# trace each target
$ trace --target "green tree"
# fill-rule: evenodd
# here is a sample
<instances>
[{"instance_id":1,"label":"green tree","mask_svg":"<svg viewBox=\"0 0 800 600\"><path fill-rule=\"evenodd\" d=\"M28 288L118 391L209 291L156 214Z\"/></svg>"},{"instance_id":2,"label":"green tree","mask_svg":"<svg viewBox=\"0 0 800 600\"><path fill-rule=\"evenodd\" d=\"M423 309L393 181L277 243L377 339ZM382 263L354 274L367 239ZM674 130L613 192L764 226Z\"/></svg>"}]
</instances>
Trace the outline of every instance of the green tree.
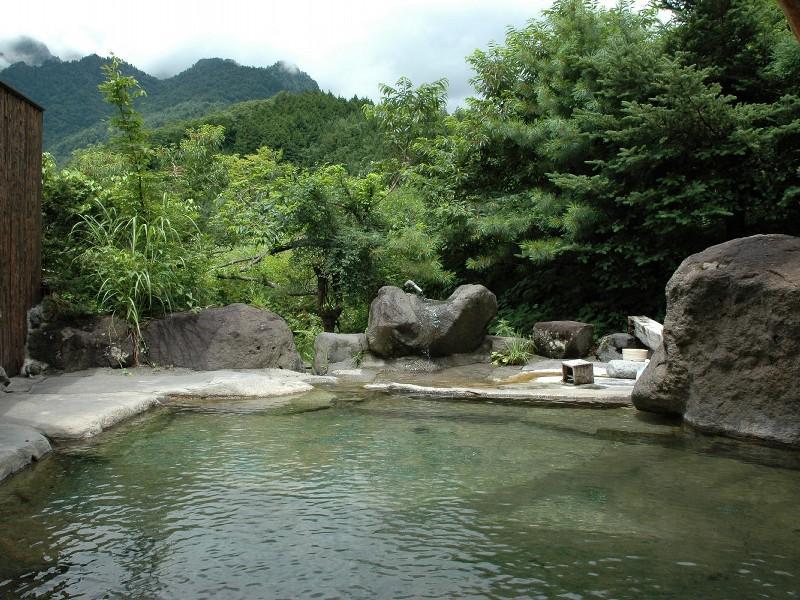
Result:
<instances>
[{"instance_id":1,"label":"green tree","mask_svg":"<svg viewBox=\"0 0 800 600\"><path fill-rule=\"evenodd\" d=\"M398 80L395 87L384 84L380 86L382 100L378 105L365 104L362 109L369 120L376 122L383 137L383 142L391 159L380 167L385 171L395 173L393 187L399 183L406 169L420 162L420 143L443 134L445 130L446 107L448 82L445 78L429 83L422 84L415 88L408 78L403 77Z\"/></svg>"},{"instance_id":2,"label":"green tree","mask_svg":"<svg viewBox=\"0 0 800 600\"><path fill-rule=\"evenodd\" d=\"M112 55L111 62L101 66L106 79L98 87L105 101L114 107L114 115L110 120L110 126L115 133L111 138L110 146L127 159L133 186L133 194L141 210L147 211L145 195L145 179L149 165L151 152L147 142L147 135L143 127L143 121L140 114L133 106L134 99L147 95L133 76L124 76L121 71L121 59Z\"/></svg>"},{"instance_id":3,"label":"green tree","mask_svg":"<svg viewBox=\"0 0 800 600\"><path fill-rule=\"evenodd\" d=\"M423 219L425 210L418 198L399 194L387 195L382 175L352 176L339 164L312 170L301 170L282 160L280 154L263 147L256 155L227 158L230 183L224 193L219 218L234 254L224 259L216 270L221 278L238 281L245 285L257 283L275 295L313 299L313 309L327 332L342 327L342 319L358 329L366 324L344 312L364 314L364 309L380 286L388 283L401 284L409 277L425 282L445 282L450 277L439 264L435 237L427 232ZM270 258L283 253L290 255L295 274L282 284L267 278L266 271L259 271Z\"/></svg>"},{"instance_id":4,"label":"green tree","mask_svg":"<svg viewBox=\"0 0 800 600\"><path fill-rule=\"evenodd\" d=\"M525 28L509 30L505 43L471 56L478 96L445 136L434 141L417 171L437 178L452 200L444 263L466 279L470 269L500 294L501 310L520 328L540 318L582 318L603 324L620 323L626 313L647 311L657 316L663 309L663 285L685 255L731 237L771 231L798 233L797 188L797 81L776 76L792 72L794 56L782 45L789 31L775 32L773 15L760 5L726 12L727 18L746 22L726 25L745 35L740 54L730 52L707 69L688 64L683 22L664 33L653 10L636 11L626 2L610 11L585 0L561 0ZM758 88L769 103L739 100L723 74L739 74L744 91Z\"/></svg>"}]
</instances>

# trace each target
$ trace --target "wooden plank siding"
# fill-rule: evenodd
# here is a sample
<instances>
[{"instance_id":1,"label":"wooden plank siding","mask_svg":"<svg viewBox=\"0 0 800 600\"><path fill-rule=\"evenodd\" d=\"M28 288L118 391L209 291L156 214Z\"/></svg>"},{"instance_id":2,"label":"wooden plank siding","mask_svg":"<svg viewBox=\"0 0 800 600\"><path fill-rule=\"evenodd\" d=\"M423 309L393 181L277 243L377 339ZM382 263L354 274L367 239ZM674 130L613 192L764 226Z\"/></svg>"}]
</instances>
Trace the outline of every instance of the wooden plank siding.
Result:
<instances>
[{"instance_id":1,"label":"wooden plank siding","mask_svg":"<svg viewBox=\"0 0 800 600\"><path fill-rule=\"evenodd\" d=\"M0 364L9 375L18 374L24 360L27 331L27 312L39 299L41 284L41 242L42 220L41 200L42 186L42 109L10 87L0 83Z\"/></svg>"}]
</instances>

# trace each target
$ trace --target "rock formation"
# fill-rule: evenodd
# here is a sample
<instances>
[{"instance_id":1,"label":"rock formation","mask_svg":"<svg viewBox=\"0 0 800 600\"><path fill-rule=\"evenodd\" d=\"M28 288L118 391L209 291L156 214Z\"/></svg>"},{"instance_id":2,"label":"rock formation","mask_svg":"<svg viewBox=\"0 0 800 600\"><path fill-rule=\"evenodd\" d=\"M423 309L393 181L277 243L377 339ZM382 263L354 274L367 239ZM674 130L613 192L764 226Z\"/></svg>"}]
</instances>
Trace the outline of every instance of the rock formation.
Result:
<instances>
[{"instance_id":1,"label":"rock formation","mask_svg":"<svg viewBox=\"0 0 800 600\"><path fill-rule=\"evenodd\" d=\"M533 341L536 353L543 356L559 359L566 358L581 358L588 355L592 345L593 337L593 325L575 321L549 321L536 323L533 328Z\"/></svg>"},{"instance_id":2,"label":"rock formation","mask_svg":"<svg viewBox=\"0 0 800 600\"><path fill-rule=\"evenodd\" d=\"M130 365L133 347L124 321L111 316L81 318L69 321L46 321L38 317L29 319L30 325L27 344L28 358L67 372L97 367L118 367Z\"/></svg>"},{"instance_id":3,"label":"rock formation","mask_svg":"<svg viewBox=\"0 0 800 600\"><path fill-rule=\"evenodd\" d=\"M702 431L739 437L753 438L800 447L800 269L800 238L783 235L758 235L730 241L707 249L684 260L667 284L667 307L663 341L634 388L633 401L637 408L648 411L681 415L687 423Z\"/></svg>"},{"instance_id":4,"label":"rock formation","mask_svg":"<svg viewBox=\"0 0 800 600\"><path fill-rule=\"evenodd\" d=\"M632 335L625 333L614 333L605 336L599 340L596 352L597 358L602 362L608 362L612 360L622 360L622 350L632 348L643 348L643 345Z\"/></svg>"},{"instance_id":5,"label":"rock formation","mask_svg":"<svg viewBox=\"0 0 800 600\"><path fill-rule=\"evenodd\" d=\"M494 294L482 285L462 285L445 301L429 300L413 294L407 293L396 287L388 286L381 288L370 306L369 323L366 334L369 350L375 355L388 358L411 355L444 356L475 351L484 341L487 326L497 312L497 301Z\"/></svg>"},{"instance_id":6,"label":"rock formation","mask_svg":"<svg viewBox=\"0 0 800 600\"><path fill-rule=\"evenodd\" d=\"M339 334L326 332L318 335L314 342L314 356L313 369L316 374L327 374L331 369L341 368L345 369L358 367L359 357L363 358L367 350L367 342L365 334Z\"/></svg>"},{"instance_id":7,"label":"rock formation","mask_svg":"<svg viewBox=\"0 0 800 600\"><path fill-rule=\"evenodd\" d=\"M302 371L304 366L295 346L292 333L284 319L274 313L244 304L233 304L225 306L192 312L175 313L160 320L152 321L142 330L147 349L147 361L159 365L171 365L191 368L197 370L211 370L233 368L279 368Z\"/></svg>"}]
</instances>

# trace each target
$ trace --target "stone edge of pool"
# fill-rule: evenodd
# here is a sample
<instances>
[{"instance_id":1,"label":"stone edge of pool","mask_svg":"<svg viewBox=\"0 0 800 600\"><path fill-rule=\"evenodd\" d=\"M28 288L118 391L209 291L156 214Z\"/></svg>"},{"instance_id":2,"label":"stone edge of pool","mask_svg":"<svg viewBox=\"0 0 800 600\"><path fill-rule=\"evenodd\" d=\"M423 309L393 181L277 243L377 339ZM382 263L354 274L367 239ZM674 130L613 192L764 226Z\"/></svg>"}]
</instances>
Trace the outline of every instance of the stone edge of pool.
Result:
<instances>
[{"instance_id":1,"label":"stone edge of pool","mask_svg":"<svg viewBox=\"0 0 800 600\"><path fill-rule=\"evenodd\" d=\"M171 397L191 395L214 396L278 396L302 393L313 389L312 383L326 382L331 379L276 369L266 369L258 372L225 370L219 371L159 370L142 368L126 370L99 369L13 382L11 393L0 393L0 481L31 464L52 450L50 440L82 439L92 437L114 425L146 411Z\"/></svg>"},{"instance_id":2,"label":"stone edge of pool","mask_svg":"<svg viewBox=\"0 0 800 600\"><path fill-rule=\"evenodd\" d=\"M34 462L52 450L50 441L90 438L119 423L177 396L283 396L311 391L314 384L330 384L339 381L336 377L317 376L278 369L199 371L184 369L155 369L142 367L134 370L96 369L26 380L17 378L11 386L11 393L0 393L0 482ZM386 393L405 393L415 397L509 403L542 406L614 408L631 405L631 386L604 388L595 385L590 388L559 386L543 389L522 385L511 388L501 384L473 387L427 386L392 382L362 386L367 390ZM345 377L356 383L359 376Z\"/></svg>"},{"instance_id":3,"label":"stone edge of pool","mask_svg":"<svg viewBox=\"0 0 800 600\"><path fill-rule=\"evenodd\" d=\"M391 394L405 394L415 397L484 402L491 401L500 401L505 403L545 407L556 407L615 408L632 406L631 397L632 386L609 388L598 386L567 387L540 389L532 388L510 389L504 386L494 387L448 387L424 386L402 383L379 383L365 385L364 389Z\"/></svg>"}]
</instances>

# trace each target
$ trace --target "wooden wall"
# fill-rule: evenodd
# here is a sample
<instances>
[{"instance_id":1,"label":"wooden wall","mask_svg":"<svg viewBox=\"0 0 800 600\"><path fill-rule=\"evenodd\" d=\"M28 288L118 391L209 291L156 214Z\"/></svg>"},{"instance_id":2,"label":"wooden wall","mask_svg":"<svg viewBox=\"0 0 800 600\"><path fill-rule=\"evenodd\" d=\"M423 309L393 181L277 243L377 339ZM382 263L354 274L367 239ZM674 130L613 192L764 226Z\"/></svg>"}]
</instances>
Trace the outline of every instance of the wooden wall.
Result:
<instances>
[{"instance_id":1,"label":"wooden wall","mask_svg":"<svg viewBox=\"0 0 800 600\"><path fill-rule=\"evenodd\" d=\"M41 199L42 109L7 86L0 84L0 364L10 376L18 373L24 360L27 331L27 312L39 299L41 280Z\"/></svg>"}]
</instances>

